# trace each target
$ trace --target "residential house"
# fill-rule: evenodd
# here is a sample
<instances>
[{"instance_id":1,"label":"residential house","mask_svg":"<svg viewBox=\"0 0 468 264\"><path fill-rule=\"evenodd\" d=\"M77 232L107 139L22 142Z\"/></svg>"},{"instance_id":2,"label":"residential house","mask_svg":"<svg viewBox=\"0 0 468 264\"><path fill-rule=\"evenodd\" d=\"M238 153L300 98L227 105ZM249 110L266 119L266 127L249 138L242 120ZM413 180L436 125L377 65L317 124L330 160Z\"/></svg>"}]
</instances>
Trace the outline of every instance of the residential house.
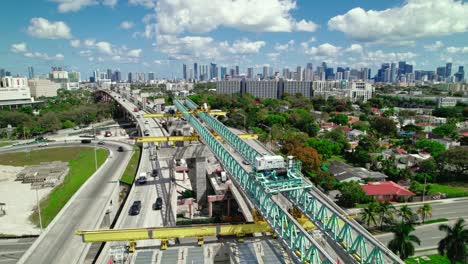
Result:
<instances>
[{"instance_id":1,"label":"residential house","mask_svg":"<svg viewBox=\"0 0 468 264\"><path fill-rule=\"evenodd\" d=\"M403 187L399 185L392 181L385 181L383 182L370 182L367 184L361 186L367 196L373 196L376 200L381 201L398 201L402 200L407 201L415 194Z\"/></svg>"},{"instance_id":2,"label":"residential house","mask_svg":"<svg viewBox=\"0 0 468 264\"><path fill-rule=\"evenodd\" d=\"M387 177L387 176L379 172L370 171L364 168L360 167L354 167L342 162L338 161L333 161L328 168L331 174L335 177L337 181L341 182L358 181L384 181Z\"/></svg>"}]
</instances>

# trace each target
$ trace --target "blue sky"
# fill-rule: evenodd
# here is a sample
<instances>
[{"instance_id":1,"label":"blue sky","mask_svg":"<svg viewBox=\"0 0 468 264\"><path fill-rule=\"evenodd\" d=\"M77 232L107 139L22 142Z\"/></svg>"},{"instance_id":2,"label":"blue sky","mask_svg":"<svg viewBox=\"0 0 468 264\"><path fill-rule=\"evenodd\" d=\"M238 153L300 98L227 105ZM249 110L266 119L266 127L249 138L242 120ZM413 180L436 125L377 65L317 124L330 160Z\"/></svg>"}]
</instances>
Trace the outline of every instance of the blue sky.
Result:
<instances>
[{"instance_id":1,"label":"blue sky","mask_svg":"<svg viewBox=\"0 0 468 264\"><path fill-rule=\"evenodd\" d=\"M155 72L158 77L181 76L182 63L191 64L196 61L200 64L213 62L230 67L239 64L243 73L247 67L259 68L267 64L277 70L287 67L294 68L312 61L315 66L324 61L333 66L366 67L376 68L382 63L403 60L415 64L415 69L433 70L447 62L453 62L455 70L460 65L466 65L468 57L468 7L467 1L444 0L397 0L385 1L331 0L325 1L289 0L59 0L16 0L3 3L2 10L15 10L19 12L5 12L0 18L0 27L4 36L0 41L0 67L25 76L28 66L33 66L38 74L47 73L51 66L61 66L67 69L81 71L83 76L88 76L93 69L120 69L125 73L129 71Z\"/></svg>"}]
</instances>

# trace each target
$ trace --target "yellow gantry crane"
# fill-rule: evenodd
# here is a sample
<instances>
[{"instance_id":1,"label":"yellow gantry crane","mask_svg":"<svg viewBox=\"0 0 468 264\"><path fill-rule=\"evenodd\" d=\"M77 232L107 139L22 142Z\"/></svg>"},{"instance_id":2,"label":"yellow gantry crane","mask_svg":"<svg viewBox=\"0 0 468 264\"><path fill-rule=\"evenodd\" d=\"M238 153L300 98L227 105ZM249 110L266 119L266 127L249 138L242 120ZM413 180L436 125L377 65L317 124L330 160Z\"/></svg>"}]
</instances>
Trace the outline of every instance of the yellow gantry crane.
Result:
<instances>
[{"instance_id":1,"label":"yellow gantry crane","mask_svg":"<svg viewBox=\"0 0 468 264\"><path fill-rule=\"evenodd\" d=\"M200 139L198 135L194 134L196 135L186 136L169 136L149 137L137 137L136 140L137 143L156 142L168 142L189 141L197 141ZM243 139L257 139L259 135L255 134L239 134L238 136ZM214 137L221 140L222 139L218 134Z\"/></svg>"},{"instance_id":2,"label":"yellow gantry crane","mask_svg":"<svg viewBox=\"0 0 468 264\"><path fill-rule=\"evenodd\" d=\"M169 113L151 114L144 114L143 117L146 118L158 118L177 117L182 117L182 113L178 112L173 114ZM214 110L210 111L202 111L205 112L212 116L226 116L227 114L227 112L221 111L217 111ZM203 110L197 110L195 111L190 111L190 113L195 114L198 112L200 112Z\"/></svg>"}]
</instances>

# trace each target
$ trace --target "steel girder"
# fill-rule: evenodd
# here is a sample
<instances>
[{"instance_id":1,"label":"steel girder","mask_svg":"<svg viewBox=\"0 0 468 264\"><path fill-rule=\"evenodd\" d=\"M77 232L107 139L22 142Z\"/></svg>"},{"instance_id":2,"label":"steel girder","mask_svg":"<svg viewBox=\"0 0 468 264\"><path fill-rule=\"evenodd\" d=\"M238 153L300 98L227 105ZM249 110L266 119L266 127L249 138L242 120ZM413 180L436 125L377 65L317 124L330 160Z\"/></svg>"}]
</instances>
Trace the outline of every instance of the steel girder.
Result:
<instances>
[{"instance_id":1,"label":"steel girder","mask_svg":"<svg viewBox=\"0 0 468 264\"><path fill-rule=\"evenodd\" d=\"M312 187L312 189L294 190L283 194L315 225L342 247L361 264L367 263L372 264L398 263L403 264L404 262L366 231L356 227L357 224L347 219L334 208L327 203L322 201L313 191L319 192L316 187Z\"/></svg>"},{"instance_id":2,"label":"steel girder","mask_svg":"<svg viewBox=\"0 0 468 264\"><path fill-rule=\"evenodd\" d=\"M283 245L289 249L297 262L316 264L321 263L329 264L334 263L332 259L300 225L297 221L276 203L272 199L272 195L266 192L263 186L250 176L225 148L193 115L189 114L187 109L176 99L173 100L175 105L201 137L205 144L209 147L225 168L234 179L243 189L258 211L265 219L275 233L281 238Z\"/></svg>"}]
</instances>

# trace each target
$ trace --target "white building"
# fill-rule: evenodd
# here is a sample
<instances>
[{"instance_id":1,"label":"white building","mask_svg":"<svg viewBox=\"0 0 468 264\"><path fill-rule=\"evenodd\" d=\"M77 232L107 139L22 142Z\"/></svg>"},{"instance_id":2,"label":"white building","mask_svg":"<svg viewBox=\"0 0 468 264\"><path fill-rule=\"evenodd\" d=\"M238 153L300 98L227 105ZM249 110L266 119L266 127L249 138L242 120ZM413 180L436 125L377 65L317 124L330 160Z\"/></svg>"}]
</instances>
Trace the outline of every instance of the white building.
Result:
<instances>
[{"instance_id":1,"label":"white building","mask_svg":"<svg viewBox=\"0 0 468 264\"><path fill-rule=\"evenodd\" d=\"M0 101L17 101L21 100L26 101L31 101L31 95L29 87L28 88L27 78L23 77L16 77L6 76L1 78L0 85Z\"/></svg>"},{"instance_id":2,"label":"white building","mask_svg":"<svg viewBox=\"0 0 468 264\"><path fill-rule=\"evenodd\" d=\"M60 83L53 82L47 79L43 79L35 78L28 81L28 82L30 89L31 94L34 98L43 97L52 97L57 96L57 90L62 88Z\"/></svg>"}]
</instances>

